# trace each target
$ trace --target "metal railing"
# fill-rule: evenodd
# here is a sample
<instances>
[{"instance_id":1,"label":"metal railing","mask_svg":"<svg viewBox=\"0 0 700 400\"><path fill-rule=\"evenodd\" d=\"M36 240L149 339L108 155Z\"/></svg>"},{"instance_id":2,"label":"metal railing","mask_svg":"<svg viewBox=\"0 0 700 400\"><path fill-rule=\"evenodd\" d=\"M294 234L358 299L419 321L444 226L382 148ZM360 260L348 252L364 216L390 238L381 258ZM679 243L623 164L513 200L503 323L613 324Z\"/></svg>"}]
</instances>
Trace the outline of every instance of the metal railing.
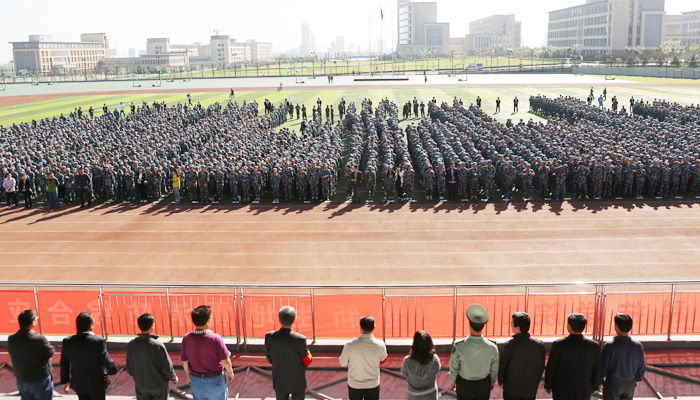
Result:
<instances>
[{"instance_id":1,"label":"metal railing","mask_svg":"<svg viewBox=\"0 0 700 400\"><path fill-rule=\"evenodd\" d=\"M246 347L251 339L262 338L267 331L279 328L277 312L282 305L291 305L297 309L299 316L294 329L313 339L346 339L357 335L357 321L361 315L373 314L379 323L375 334L386 340L411 338L416 330L424 329L437 339L456 339L469 334L466 308L473 303L481 304L488 310L490 318L484 335L495 338L510 336L511 315L518 310L528 312L531 317L531 333L540 336L561 336L567 334L567 315L579 311L590 318L585 333L600 342L614 333L614 317L619 311L631 315L635 322L632 333L636 335L665 335L668 341L675 335L700 335L700 312L698 308L700 281L631 282L580 282L443 285L327 285L305 286L269 285L234 285L98 284L0 283L0 291L9 308L5 310L11 321L22 308L35 308L40 316L40 333L69 334L73 333L73 319L56 313L67 311L58 306L67 304L61 296L80 294L88 309L99 315L96 331L105 337L138 334L137 316L146 312L152 313L156 320L155 333L173 338L183 336L193 329L189 314L197 305L210 305L213 313L212 329L223 336L234 340L238 346ZM74 317L82 303L78 301L71 311Z\"/></svg>"}]
</instances>

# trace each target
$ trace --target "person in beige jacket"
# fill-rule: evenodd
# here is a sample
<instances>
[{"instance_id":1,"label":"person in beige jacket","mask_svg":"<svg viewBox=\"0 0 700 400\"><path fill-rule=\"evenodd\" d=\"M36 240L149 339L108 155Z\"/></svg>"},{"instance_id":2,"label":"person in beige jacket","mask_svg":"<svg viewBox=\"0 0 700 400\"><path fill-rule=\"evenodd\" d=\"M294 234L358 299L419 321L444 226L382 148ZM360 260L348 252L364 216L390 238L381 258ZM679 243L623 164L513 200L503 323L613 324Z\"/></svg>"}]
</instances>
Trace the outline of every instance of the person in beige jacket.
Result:
<instances>
[{"instance_id":1,"label":"person in beige jacket","mask_svg":"<svg viewBox=\"0 0 700 400\"><path fill-rule=\"evenodd\" d=\"M375 319L371 316L363 316L360 320L361 335L345 345L339 359L340 365L344 367L348 367L348 380L349 400L378 400L380 391L380 365L386 361L388 355L384 342L375 338L372 333L375 327Z\"/></svg>"}]
</instances>

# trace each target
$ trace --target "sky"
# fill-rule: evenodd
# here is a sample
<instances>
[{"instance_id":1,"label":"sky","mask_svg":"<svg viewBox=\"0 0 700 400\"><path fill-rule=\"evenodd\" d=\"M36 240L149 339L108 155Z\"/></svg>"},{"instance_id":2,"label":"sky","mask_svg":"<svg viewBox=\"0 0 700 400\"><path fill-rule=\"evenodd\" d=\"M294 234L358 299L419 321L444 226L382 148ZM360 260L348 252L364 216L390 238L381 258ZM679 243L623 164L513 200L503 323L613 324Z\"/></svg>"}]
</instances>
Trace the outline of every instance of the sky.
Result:
<instances>
[{"instance_id":1,"label":"sky","mask_svg":"<svg viewBox=\"0 0 700 400\"><path fill-rule=\"evenodd\" d=\"M266 0L262 1L218 0L192 1L188 0L148 1L125 0L117 3L80 0L33 0L30 8L22 1L4 1L2 7L3 20L0 26L0 64L7 64L12 58L10 41L26 41L30 34L52 35L55 41L78 41L81 33L103 32L107 34L112 48L116 48L119 55L127 56L129 47L145 51L147 37L169 37L172 43L184 44L196 42L208 42L215 29L241 41L252 39L265 42L271 42L275 51L285 51L301 45L301 24L305 22L311 24L318 50L325 48L339 35L344 36L347 51L349 44L366 49L371 36L373 51L381 35L386 43L391 43L396 27L396 0L355 0L349 1L327 0ZM538 0L498 0L484 1L462 0L437 0L438 22L450 22L451 37L467 35L470 21L496 14L516 14L516 20L522 21L522 46L539 46L544 45L549 11L584 3L586 0L558 0L554 2ZM666 13L673 14L698 9L696 0L666 0ZM384 22L380 21L380 7L384 13Z\"/></svg>"}]
</instances>

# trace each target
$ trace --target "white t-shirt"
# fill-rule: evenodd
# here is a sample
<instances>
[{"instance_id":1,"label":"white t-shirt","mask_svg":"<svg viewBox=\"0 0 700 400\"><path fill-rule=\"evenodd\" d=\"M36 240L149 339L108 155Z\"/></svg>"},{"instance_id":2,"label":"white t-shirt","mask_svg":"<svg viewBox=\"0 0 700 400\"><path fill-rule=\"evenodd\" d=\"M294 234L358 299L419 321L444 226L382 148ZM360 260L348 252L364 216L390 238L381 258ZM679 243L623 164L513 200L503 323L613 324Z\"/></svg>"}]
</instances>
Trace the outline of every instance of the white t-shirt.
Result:
<instances>
[{"instance_id":1,"label":"white t-shirt","mask_svg":"<svg viewBox=\"0 0 700 400\"><path fill-rule=\"evenodd\" d=\"M16 188L16 181L14 178L10 177L11 178L5 178L3 182L3 186L6 192L11 193L11 192L15 192Z\"/></svg>"}]
</instances>

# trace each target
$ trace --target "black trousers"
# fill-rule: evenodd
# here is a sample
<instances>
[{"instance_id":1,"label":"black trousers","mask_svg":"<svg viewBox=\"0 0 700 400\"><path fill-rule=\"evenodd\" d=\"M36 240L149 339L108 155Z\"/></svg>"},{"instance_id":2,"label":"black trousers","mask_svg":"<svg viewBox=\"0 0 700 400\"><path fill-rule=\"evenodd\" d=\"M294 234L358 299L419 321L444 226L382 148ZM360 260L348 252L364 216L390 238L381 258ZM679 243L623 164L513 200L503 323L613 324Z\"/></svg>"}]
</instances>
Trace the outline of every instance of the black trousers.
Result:
<instances>
[{"instance_id":1,"label":"black trousers","mask_svg":"<svg viewBox=\"0 0 700 400\"><path fill-rule=\"evenodd\" d=\"M7 192L6 195L6 199L8 207L11 205L12 200L14 200L14 204L17 205L18 205L18 201L16 192Z\"/></svg>"},{"instance_id":2,"label":"black trousers","mask_svg":"<svg viewBox=\"0 0 700 400\"><path fill-rule=\"evenodd\" d=\"M490 375L480 380L473 381L471 380L467 380L458 375L456 382L456 392L458 400L488 400L490 397L491 387L492 385Z\"/></svg>"},{"instance_id":3,"label":"black trousers","mask_svg":"<svg viewBox=\"0 0 700 400\"><path fill-rule=\"evenodd\" d=\"M369 389L355 389L348 386L349 391L349 395L348 400L379 400L380 388L379 386Z\"/></svg>"},{"instance_id":4,"label":"black trousers","mask_svg":"<svg viewBox=\"0 0 700 400\"><path fill-rule=\"evenodd\" d=\"M603 396L604 400L633 400L636 385L634 379L606 378L603 387Z\"/></svg>"},{"instance_id":5,"label":"black trousers","mask_svg":"<svg viewBox=\"0 0 700 400\"><path fill-rule=\"evenodd\" d=\"M105 391L100 393L78 393L78 399L81 400L104 400L106 399L106 395Z\"/></svg>"},{"instance_id":6,"label":"black trousers","mask_svg":"<svg viewBox=\"0 0 700 400\"><path fill-rule=\"evenodd\" d=\"M167 381L163 386L159 388L139 388L137 385L135 389L136 393L136 400L167 400L169 393L169 385Z\"/></svg>"},{"instance_id":7,"label":"black trousers","mask_svg":"<svg viewBox=\"0 0 700 400\"><path fill-rule=\"evenodd\" d=\"M87 200L87 205L91 207L92 199L92 195L90 190L88 189L78 189L79 199L80 197L81 206L83 206Z\"/></svg>"},{"instance_id":8,"label":"black trousers","mask_svg":"<svg viewBox=\"0 0 700 400\"><path fill-rule=\"evenodd\" d=\"M297 393L291 393L293 394L288 393L278 392L276 390L276 400L290 400L290 396L291 396L291 400L303 400L305 397L305 392Z\"/></svg>"},{"instance_id":9,"label":"black trousers","mask_svg":"<svg viewBox=\"0 0 700 400\"><path fill-rule=\"evenodd\" d=\"M31 207L33 204L32 196L33 196L31 192L23 192L24 201L25 203L25 207Z\"/></svg>"},{"instance_id":10,"label":"black trousers","mask_svg":"<svg viewBox=\"0 0 700 400\"><path fill-rule=\"evenodd\" d=\"M140 200L146 200L147 197L146 192L146 185L144 184L137 184L137 188L139 193Z\"/></svg>"},{"instance_id":11,"label":"black trousers","mask_svg":"<svg viewBox=\"0 0 700 400\"><path fill-rule=\"evenodd\" d=\"M503 395L503 400L534 400L537 398L535 397L518 397L510 395L509 395L504 392Z\"/></svg>"},{"instance_id":12,"label":"black trousers","mask_svg":"<svg viewBox=\"0 0 700 400\"><path fill-rule=\"evenodd\" d=\"M452 199L456 198L457 194L457 183L448 183L450 182L447 183L448 189L448 198Z\"/></svg>"}]
</instances>

